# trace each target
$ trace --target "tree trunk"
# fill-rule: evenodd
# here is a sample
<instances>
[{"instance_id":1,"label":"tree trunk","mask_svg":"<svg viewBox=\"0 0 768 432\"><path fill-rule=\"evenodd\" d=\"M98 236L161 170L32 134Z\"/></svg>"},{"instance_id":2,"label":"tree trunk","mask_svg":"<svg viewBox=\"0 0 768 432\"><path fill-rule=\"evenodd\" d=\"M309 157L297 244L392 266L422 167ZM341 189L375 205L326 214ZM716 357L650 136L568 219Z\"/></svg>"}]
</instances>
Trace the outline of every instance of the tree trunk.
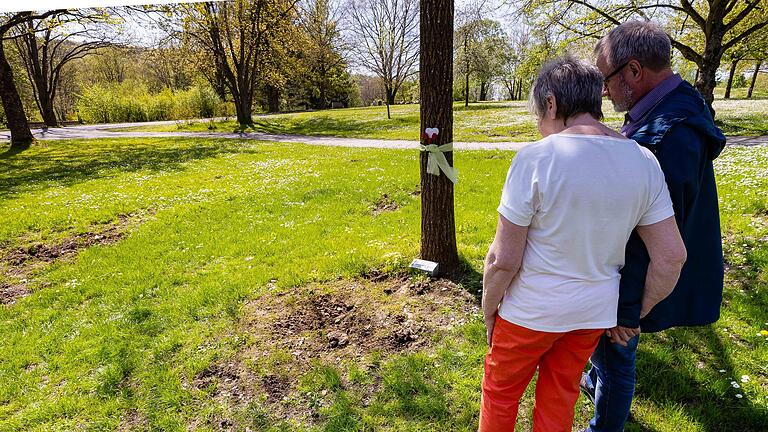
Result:
<instances>
[{"instance_id":1,"label":"tree trunk","mask_svg":"<svg viewBox=\"0 0 768 432\"><path fill-rule=\"evenodd\" d=\"M396 103L395 102L396 91L392 89L387 89L387 101L388 105L392 105Z\"/></svg>"},{"instance_id":2,"label":"tree trunk","mask_svg":"<svg viewBox=\"0 0 768 432\"><path fill-rule=\"evenodd\" d=\"M56 127L59 125L58 118L55 113L54 105L53 101L48 94L40 94L39 98L40 108L42 117L45 124L50 127Z\"/></svg>"},{"instance_id":3,"label":"tree trunk","mask_svg":"<svg viewBox=\"0 0 768 432\"><path fill-rule=\"evenodd\" d=\"M23 149L28 147L33 142L34 138L30 130L29 126L19 93L15 84L12 70L10 65L7 60L2 43L0 43L0 96L7 121L7 124L11 133L11 149Z\"/></svg>"},{"instance_id":4,"label":"tree trunk","mask_svg":"<svg viewBox=\"0 0 768 432\"><path fill-rule=\"evenodd\" d=\"M759 73L760 68L762 65L762 61L758 61L755 66L755 68L746 97L748 98L752 98L752 95L756 81L757 78Z\"/></svg>"},{"instance_id":5,"label":"tree trunk","mask_svg":"<svg viewBox=\"0 0 768 432\"><path fill-rule=\"evenodd\" d=\"M715 113L713 108L714 94L714 89L716 85L716 75L723 55L722 42L723 34L719 38L712 37L706 42L700 65L698 64L700 73L695 83L695 86L702 96L707 104L714 119Z\"/></svg>"},{"instance_id":6,"label":"tree trunk","mask_svg":"<svg viewBox=\"0 0 768 432\"><path fill-rule=\"evenodd\" d=\"M732 60L731 65L731 66L724 96L724 99L730 99L733 80L735 73L738 61L739 60Z\"/></svg>"},{"instance_id":7,"label":"tree trunk","mask_svg":"<svg viewBox=\"0 0 768 432\"><path fill-rule=\"evenodd\" d=\"M510 97L511 100L515 100L516 93L516 80L513 79L511 88L508 88Z\"/></svg>"},{"instance_id":8,"label":"tree trunk","mask_svg":"<svg viewBox=\"0 0 768 432\"><path fill-rule=\"evenodd\" d=\"M465 83L464 87L465 99L465 107L468 107L469 103L469 72L465 73Z\"/></svg>"},{"instance_id":9,"label":"tree trunk","mask_svg":"<svg viewBox=\"0 0 768 432\"><path fill-rule=\"evenodd\" d=\"M279 89L273 86L269 85L266 88L267 105L267 109L269 113L275 113L280 111L280 93Z\"/></svg>"},{"instance_id":10,"label":"tree trunk","mask_svg":"<svg viewBox=\"0 0 768 432\"><path fill-rule=\"evenodd\" d=\"M247 96L240 96L235 98L235 104L237 120L240 125L244 126L252 124L252 102L251 97Z\"/></svg>"},{"instance_id":11,"label":"tree trunk","mask_svg":"<svg viewBox=\"0 0 768 432\"><path fill-rule=\"evenodd\" d=\"M487 92L488 90L487 83L483 81L481 81L479 100L483 101L487 100Z\"/></svg>"},{"instance_id":12,"label":"tree trunk","mask_svg":"<svg viewBox=\"0 0 768 432\"><path fill-rule=\"evenodd\" d=\"M517 92L518 90L517 100L521 100L523 99L523 95L522 78L520 78L519 80L518 78Z\"/></svg>"},{"instance_id":13,"label":"tree trunk","mask_svg":"<svg viewBox=\"0 0 768 432\"><path fill-rule=\"evenodd\" d=\"M421 0L420 5L420 127L422 132L429 127L439 127L439 133L433 144L440 145L453 142L453 117L451 100L453 79L452 57L453 23L454 0ZM421 152L420 163L422 215L421 226L421 258L439 263L439 272L444 275L456 274L459 262L456 243L454 212L454 184L441 172L437 176L427 173L428 152ZM449 164L453 165L453 152L444 153Z\"/></svg>"},{"instance_id":14,"label":"tree trunk","mask_svg":"<svg viewBox=\"0 0 768 432\"><path fill-rule=\"evenodd\" d=\"M698 81L700 74L700 70L701 69L697 68L696 69L694 80L694 83Z\"/></svg>"}]
</instances>

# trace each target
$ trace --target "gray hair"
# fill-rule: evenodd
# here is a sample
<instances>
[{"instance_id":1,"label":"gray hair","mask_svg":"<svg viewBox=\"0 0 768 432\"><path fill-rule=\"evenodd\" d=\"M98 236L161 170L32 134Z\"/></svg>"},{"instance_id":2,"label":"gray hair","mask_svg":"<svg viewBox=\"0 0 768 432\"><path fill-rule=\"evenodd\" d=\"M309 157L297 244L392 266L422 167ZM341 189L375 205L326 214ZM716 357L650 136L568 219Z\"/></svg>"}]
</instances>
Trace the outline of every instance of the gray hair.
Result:
<instances>
[{"instance_id":1,"label":"gray hair","mask_svg":"<svg viewBox=\"0 0 768 432\"><path fill-rule=\"evenodd\" d=\"M528 102L529 110L539 118L543 117L547 108L547 97L551 95L555 98L557 108L556 117L565 121L569 118L578 114L587 113L599 121L604 116L601 109L602 101L603 77L599 70L592 64L578 60L569 55L548 62L542 67L532 88Z\"/></svg>"},{"instance_id":2,"label":"gray hair","mask_svg":"<svg viewBox=\"0 0 768 432\"><path fill-rule=\"evenodd\" d=\"M660 26L649 21L628 21L616 27L600 40L595 47L594 53L599 56L603 54L609 67L615 68L633 59L637 60L641 65L658 72L671 66L671 43L669 37Z\"/></svg>"}]
</instances>

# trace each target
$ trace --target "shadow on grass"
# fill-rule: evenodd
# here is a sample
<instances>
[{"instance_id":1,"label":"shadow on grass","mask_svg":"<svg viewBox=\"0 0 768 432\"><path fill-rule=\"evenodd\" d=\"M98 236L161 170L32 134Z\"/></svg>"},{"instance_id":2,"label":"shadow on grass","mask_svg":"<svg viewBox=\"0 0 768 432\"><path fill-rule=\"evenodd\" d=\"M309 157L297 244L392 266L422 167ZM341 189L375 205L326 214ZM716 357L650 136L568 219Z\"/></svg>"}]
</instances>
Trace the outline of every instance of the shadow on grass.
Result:
<instances>
[{"instance_id":1,"label":"shadow on grass","mask_svg":"<svg viewBox=\"0 0 768 432\"><path fill-rule=\"evenodd\" d=\"M251 125L234 125L233 133L252 132L275 134L316 135L359 137L367 136L372 129L384 129L410 127L414 125L413 116L397 116L390 119L380 118L356 120L349 118L340 118L325 116L318 116L303 119L269 118L257 118Z\"/></svg>"},{"instance_id":2,"label":"shadow on grass","mask_svg":"<svg viewBox=\"0 0 768 432\"><path fill-rule=\"evenodd\" d=\"M759 136L768 135L768 123L764 116L742 116L744 117L733 118L717 119L715 122L725 135L730 136Z\"/></svg>"},{"instance_id":3,"label":"shadow on grass","mask_svg":"<svg viewBox=\"0 0 768 432\"><path fill-rule=\"evenodd\" d=\"M67 143L43 144L36 152L34 147L30 150L23 152L9 150L0 154L0 199L7 199L13 197L21 186L43 182L66 186L120 172L128 172L144 170L154 171L181 170L184 163L234 153L255 153L256 149L245 149L232 143L211 141L186 141L175 139L170 146L165 140L162 145L149 145L145 143L130 140L117 143L111 142L107 145L98 145L103 140L85 140ZM87 150L81 146L92 146Z\"/></svg>"},{"instance_id":4,"label":"shadow on grass","mask_svg":"<svg viewBox=\"0 0 768 432\"><path fill-rule=\"evenodd\" d=\"M670 330L666 332L666 341L662 343L667 346L676 363L691 362L691 358L682 357L679 353L682 346L693 347L694 351L706 353L703 357L708 358L709 364L696 366L700 369L710 368L709 374L703 371L701 375L697 376L670 363L665 354L659 354L642 349L638 352L637 369L639 374L636 398L650 401L658 406L664 405L678 407L689 417L698 421L703 425L706 431L716 432L755 432L768 430L768 414L765 409L750 402L747 398L737 399L733 390L718 391L715 384L707 381L706 377L716 373L718 378L726 382L727 378L734 378L736 374L734 366L721 340L711 326L695 328ZM652 425L633 423L649 431ZM717 369L724 369L725 373L718 373Z\"/></svg>"}]
</instances>

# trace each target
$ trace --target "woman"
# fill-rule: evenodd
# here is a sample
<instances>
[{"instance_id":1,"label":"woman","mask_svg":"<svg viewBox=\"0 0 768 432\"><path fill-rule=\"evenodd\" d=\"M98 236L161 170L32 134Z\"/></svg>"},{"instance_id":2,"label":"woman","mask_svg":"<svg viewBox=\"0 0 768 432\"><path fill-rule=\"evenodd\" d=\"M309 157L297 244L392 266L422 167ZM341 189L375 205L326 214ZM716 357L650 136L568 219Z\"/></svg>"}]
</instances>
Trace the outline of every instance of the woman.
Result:
<instances>
[{"instance_id":1,"label":"woman","mask_svg":"<svg viewBox=\"0 0 768 432\"><path fill-rule=\"evenodd\" d=\"M652 258L642 309L646 312L672 291L685 257L685 250L676 227L673 210L662 171L651 152L600 123L603 80L598 68L567 56L543 66L531 92L529 106L538 119L538 128L544 138L522 149L513 160L502 192L496 236L487 256L484 277L483 309L488 333L489 350L485 364L480 421L480 431L513 431L520 398L538 367L533 431L571 431L580 375L602 332L616 326L619 279L627 240L636 226Z\"/></svg>"}]
</instances>

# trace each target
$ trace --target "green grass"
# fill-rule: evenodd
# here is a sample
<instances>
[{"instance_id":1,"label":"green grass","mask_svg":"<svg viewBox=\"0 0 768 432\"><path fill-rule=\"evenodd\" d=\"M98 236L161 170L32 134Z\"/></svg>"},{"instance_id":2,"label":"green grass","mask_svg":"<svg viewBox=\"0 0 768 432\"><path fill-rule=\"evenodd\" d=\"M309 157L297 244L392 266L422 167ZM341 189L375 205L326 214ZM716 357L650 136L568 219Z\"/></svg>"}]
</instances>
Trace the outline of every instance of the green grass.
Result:
<instances>
[{"instance_id":1,"label":"green grass","mask_svg":"<svg viewBox=\"0 0 768 432\"><path fill-rule=\"evenodd\" d=\"M319 363L295 376L295 390L284 405L318 412L313 426L280 417L259 393L242 407L216 397L216 383L198 389L189 384L207 368L244 354L258 342L242 323L248 302L272 292L288 292L310 283L321 284L377 271L400 272L418 252L419 233L418 164L416 151L338 148L227 140L153 139L50 142L21 153L0 155L0 249L5 252L37 243L55 243L78 234L101 231L116 224L126 233L114 244L89 246L73 257L38 266L23 275L10 273L8 263L0 264L3 284L27 284L30 294L12 305L0 306L0 430L220 430L225 416L240 430L350 430L468 431L476 429L485 341L482 321L478 315L417 352L390 355L375 353L334 363ZM755 335L768 325L768 148L728 148L717 162L728 274L722 318L716 325L645 336L640 348L638 394L628 431L762 431L768 429L768 339ZM459 152L454 155L462 177L456 188L456 226L460 253L473 271L479 272L495 226L495 208L512 152ZM288 367L292 354L275 350L267 363L252 365L253 369ZM371 207L386 193L399 209L376 214ZM527 392L519 430L528 430L531 392ZM589 406L580 398L576 426L583 426L588 418ZM729 385L731 377L742 385L738 392Z\"/></svg>"},{"instance_id":2,"label":"green grass","mask_svg":"<svg viewBox=\"0 0 768 432\"><path fill-rule=\"evenodd\" d=\"M366 138L418 140L419 134L419 105L391 105L391 119L387 119L385 107L368 107L258 116L254 117L254 124L244 128L234 121L199 123L179 122L175 125L144 126L128 128L123 130L168 131L248 131L269 133ZM540 139L534 118L529 114L525 101L498 103L474 103L466 107L461 103L454 103L454 142L533 141ZM611 112L609 119L613 126L620 126L620 121L623 117ZM605 114L609 114L609 106Z\"/></svg>"},{"instance_id":3,"label":"green grass","mask_svg":"<svg viewBox=\"0 0 768 432\"><path fill-rule=\"evenodd\" d=\"M395 105L391 107L392 119L386 118L386 107L370 107L256 116L252 126L243 127L233 120L218 122L178 122L174 125L149 125L122 129L133 131L201 131L238 132L245 131L269 133L360 138L396 139L418 140L419 131L419 105ZM454 104L454 142L482 142L505 141L525 142L539 139L535 121L528 112L525 101L499 102L474 103L467 107L460 103ZM728 136L768 135L768 99L748 100L744 99L718 100L714 104L719 124ZM611 127L620 128L624 115L614 111L609 101L605 100L603 106L607 122Z\"/></svg>"}]
</instances>

